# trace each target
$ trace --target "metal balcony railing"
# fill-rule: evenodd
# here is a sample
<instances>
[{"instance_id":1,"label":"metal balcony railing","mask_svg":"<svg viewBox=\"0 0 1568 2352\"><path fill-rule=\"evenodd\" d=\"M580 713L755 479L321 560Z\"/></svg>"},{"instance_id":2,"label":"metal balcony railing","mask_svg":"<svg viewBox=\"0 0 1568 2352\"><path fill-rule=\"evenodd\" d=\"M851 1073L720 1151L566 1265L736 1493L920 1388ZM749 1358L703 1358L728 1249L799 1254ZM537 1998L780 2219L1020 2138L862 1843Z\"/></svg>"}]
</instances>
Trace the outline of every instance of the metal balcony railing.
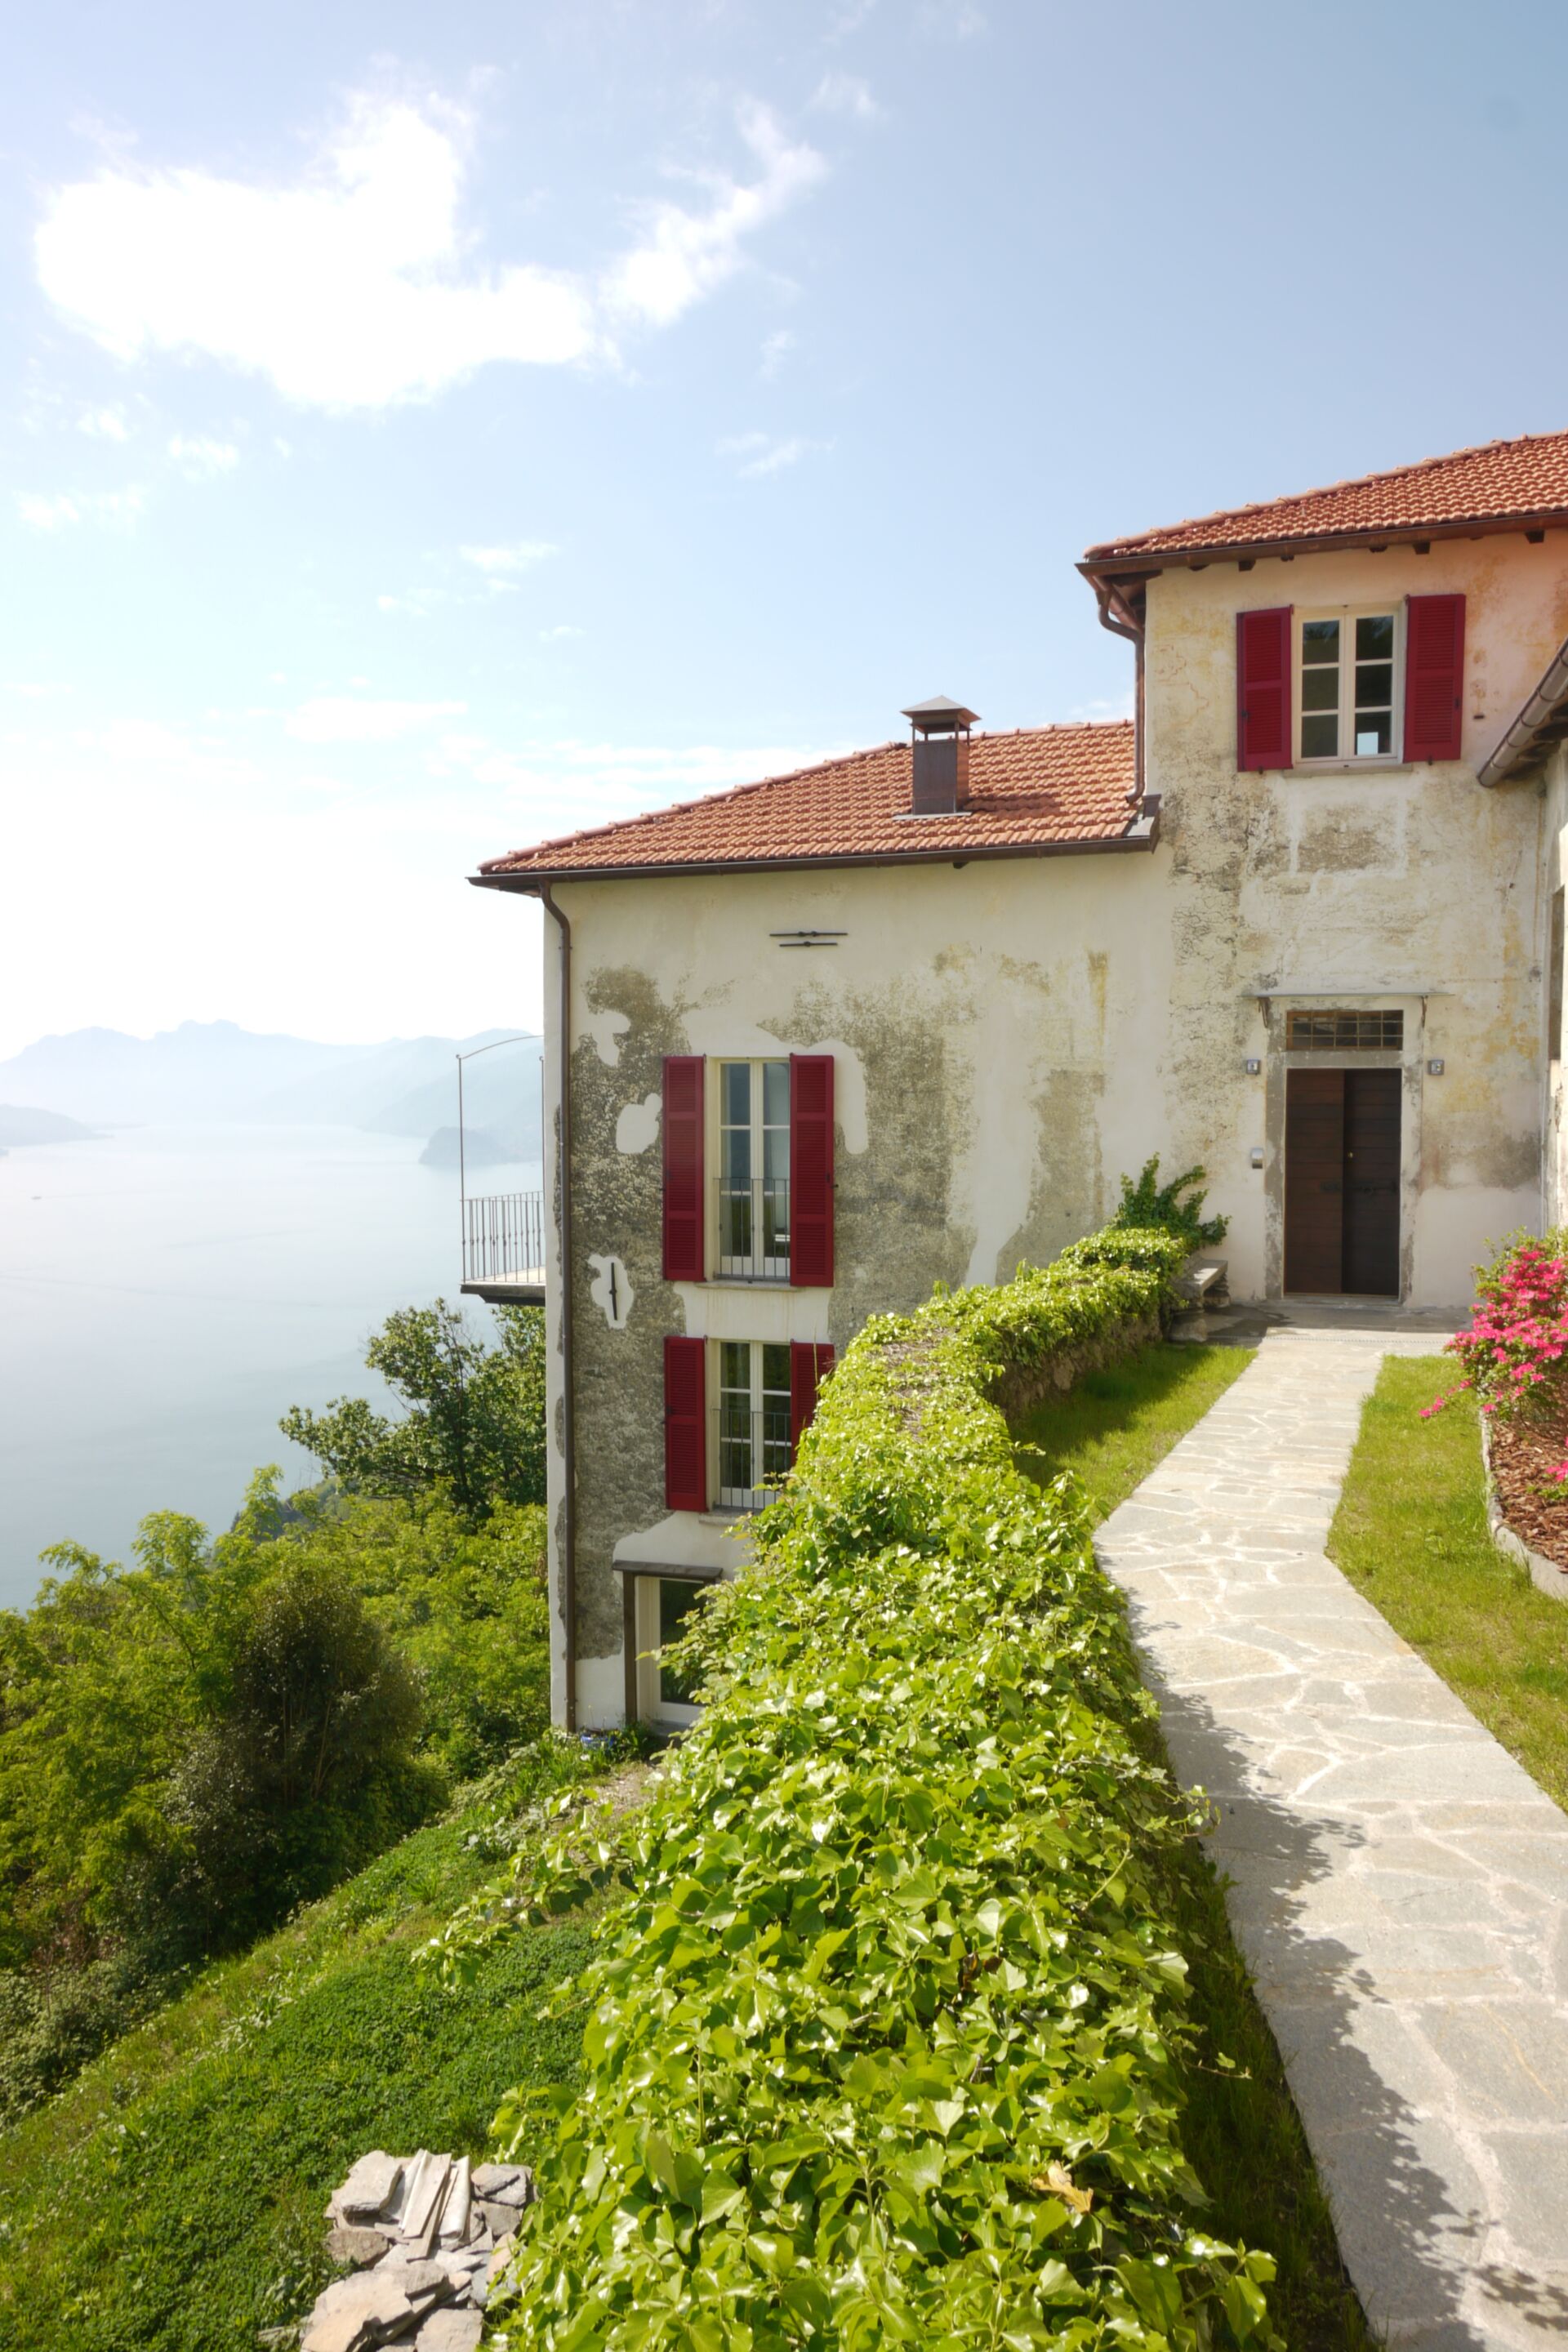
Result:
<instances>
[{"instance_id":1,"label":"metal balcony railing","mask_svg":"<svg viewBox=\"0 0 1568 2352\"><path fill-rule=\"evenodd\" d=\"M776 1496L793 1465L793 1445L790 1405L782 1398L777 1405L768 1405L759 1412L745 1406L721 1404L713 1413L718 1507L748 1512L761 1510Z\"/></svg>"},{"instance_id":2,"label":"metal balcony railing","mask_svg":"<svg viewBox=\"0 0 1568 2352\"><path fill-rule=\"evenodd\" d=\"M463 1202L463 1285L484 1284L531 1291L542 1287L544 1257L543 1197L540 1192L471 1197Z\"/></svg>"},{"instance_id":3,"label":"metal balcony railing","mask_svg":"<svg viewBox=\"0 0 1568 2352\"><path fill-rule=\"evenodd\" d=\"M789 1180L763 1177L742 1179L722 1176L716 1180L718 1205L718 1274L731 1278L788 1282L790 1275L790 1232Z\"/></svg>"}]
</instances>

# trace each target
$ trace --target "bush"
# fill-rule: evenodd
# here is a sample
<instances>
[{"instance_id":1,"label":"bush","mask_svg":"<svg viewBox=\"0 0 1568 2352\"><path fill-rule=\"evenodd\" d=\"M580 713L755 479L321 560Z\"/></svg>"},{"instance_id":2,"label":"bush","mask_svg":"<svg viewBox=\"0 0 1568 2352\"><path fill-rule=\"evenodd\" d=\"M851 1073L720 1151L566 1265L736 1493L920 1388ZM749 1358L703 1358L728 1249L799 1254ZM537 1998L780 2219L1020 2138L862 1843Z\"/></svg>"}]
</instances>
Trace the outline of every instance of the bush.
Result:
<instances>
[{"instance_id":1,"label":"bush","mask_svg":"<svg viewBox=\"0 0 1568 2352\"><path fill-rule=\"evenodd\" d=\"M1125 1175L1121 1178L1121 1203L1110 1222L1111 1232L1163 1230L1184 1240L1189 1251L1219 1244L1228 1229L1228 1220L1221 1215L1205 1220L1201 1215L1206 1171L1200 1165L1182 1173L1163 1187L1157 1184L1158 1154L1148 1159L1135 1182ZM1201 1188L1184 1202L1180 1196L1194 1185Z\"/></svg>"},{"instance_id":2,"label":"bush","mask_svg":"<svg viewBox=\"0 0 1568 2352\"><path fill-rule=\"evenodd\" d=\"M550 2103L518 2094L497 2118L501 2139L539 2164L542 2200L525 2216L514 2286L534 2347L1068 2347L1271 2342L1261 2288L1269 2258L1217 2244L1194 2225L1203 2198L1179 2139L1184 1964L1173 1944L1166 1892L1192 1811L1148 1758L1148 1700L1071 1492L1023 1481L987 1390L1009 1366L1099 1344L1161 1312L1183 1237L1144 1234L1098 1241L999 1290L969 1290L868 1325L828 1381L784 1497L758 1520L756 1568L709 1601L676 1656L705 1681L705 1711L649 1805L616 1832L564 1822L541 1869L528 1858L436 1948L457 1977L521 1918L554 1916L613 1885L583 1988L590 2005L583 2094Z\"/></svg>"},{"instance_id":3,"label":"bush","mask_svg":"<svg viewBox=\"0 0 1568 2352\"><path fill-rule=\"evenodd\" d=\"M1445 1350L1458 1356L1466 1375L1450 1394L1438 1397L1423 1413L1428 1418L1465 1391L1475 1391L1482 1415L1504 1419L1521 1413L1545 1423L1561 1423L1568 1381L1568 1234L1560 1229L1541 1238L1517 1233L1500 1245L1488 1264L1475 1269L1478 1296L1470 1327L1449 1339ZM1568 1457L1547 1474L1558 1486L1568 1482Z\"/></svg>"}]
</instances>

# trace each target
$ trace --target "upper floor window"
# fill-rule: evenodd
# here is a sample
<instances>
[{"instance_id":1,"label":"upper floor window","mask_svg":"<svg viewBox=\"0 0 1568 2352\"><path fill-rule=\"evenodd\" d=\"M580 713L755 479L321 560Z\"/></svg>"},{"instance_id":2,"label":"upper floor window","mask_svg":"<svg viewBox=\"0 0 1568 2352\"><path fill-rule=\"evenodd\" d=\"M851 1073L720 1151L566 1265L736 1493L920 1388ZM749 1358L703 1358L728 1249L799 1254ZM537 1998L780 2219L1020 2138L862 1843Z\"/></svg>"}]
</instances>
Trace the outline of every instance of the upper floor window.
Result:
<instances>
[{"instance_id":1,"label":"upper floor window","mask_svg":"<svg viewBox=\"0 0 1568 2352\"><path fill-rule=\"evenodd\" d=\"M788 1060L723 1061L719 1065L720 1171L718 1181L718 1272L725 1276L788 1281L790 1271L791 1073Z\"/></svg>"},{"instance_id":2,"label":"upper floor window","mask_svg":"<svg viewBox=\"0 0 1568 2352\"><path fill-rule=\"evenodd\" d=\"M1396 605L1295 610L1288 606L1242 609L1237 615L1237 765L1242 771L1288 771L1293 766L1458 761L1462 752L1466 598L1458 593L1409 595Z\"/></svg>"},{"instance_id":3,"label":"upper floor window","mask_svg":"<svg viewBox=\"0 0 1568 2352\"><path fill-rule=\"evenodd\" d=\"M1342 762L1356 760L1394 758L1397 751L1396 688L1399 646L1398 615L1393 611L1361 613L1344 611L1301 617L1300 635L1300 760Z\"/></svg>"},{"instance_id":4,"label":"upper floor window","mask_svg":"<svg viewBox=\"0 0 1568 2352\"><path fill-rule=\"evenodd\" d=\"M663 1129L663 1273L668 1281L768 1281L800 1287L831 1287L834 1282L835 1132L833 1055L826 1054L794 1054L784 1056L708 1061L701 1055L668 1055L664 1064Z\"/></svg>"}]
</instances>

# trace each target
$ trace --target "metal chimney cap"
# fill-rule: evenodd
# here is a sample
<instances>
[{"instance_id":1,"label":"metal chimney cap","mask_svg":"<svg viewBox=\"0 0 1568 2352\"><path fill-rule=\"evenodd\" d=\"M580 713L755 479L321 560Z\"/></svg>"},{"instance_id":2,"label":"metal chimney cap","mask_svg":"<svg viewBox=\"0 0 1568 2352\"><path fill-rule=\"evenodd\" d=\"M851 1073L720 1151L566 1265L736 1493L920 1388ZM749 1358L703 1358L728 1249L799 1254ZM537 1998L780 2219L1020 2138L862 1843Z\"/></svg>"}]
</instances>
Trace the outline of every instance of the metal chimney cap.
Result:
<instances>
[{"instance_id":1,"label":"metal chimney cap","mask_svg":"<svg viewBox=\"0 0 1568 2352\"><path fill-rule=\"evenodd\" d=\"M947 696L934 696L904 709L901 715L910 718L916 730L923 733L956 731L977 723L978 715Z\"/></svg>"}]
</instances>

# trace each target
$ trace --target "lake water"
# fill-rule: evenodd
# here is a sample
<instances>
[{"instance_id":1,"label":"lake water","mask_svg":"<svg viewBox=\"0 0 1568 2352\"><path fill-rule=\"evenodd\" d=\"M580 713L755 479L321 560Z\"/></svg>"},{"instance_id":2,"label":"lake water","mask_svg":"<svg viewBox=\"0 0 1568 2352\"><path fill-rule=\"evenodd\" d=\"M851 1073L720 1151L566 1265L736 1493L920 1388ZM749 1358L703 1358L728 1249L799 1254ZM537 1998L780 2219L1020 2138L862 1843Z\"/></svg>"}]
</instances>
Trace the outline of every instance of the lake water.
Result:
<instances>
[{"instance_id":1,"label":"lake water","mask_svg":"<svg viewBox=\"0 0 1568 2352\"><path fill-rule=\"evenodd\" d=\"M394 1307L459 1297L458 1201L456 1172L419 1166L420 1141L348 1129L203 1126L137 1129L64 1146L17 1148L0 1158L0 1606L25 1605L37 1588L40 1549L69 1537L107 1556L123 1559L139 1518L151 1509L177 1508L216 1528L228 1525L256 1465L281 1462L287 1488L312 1478L316 1465L279 1434L278 1417L292 1403L318 1406L342 1393L386 1395L363 1364L363 1342ZM536 1166L485 1169L483 1190L497 1192L538 1187ZM492 1328L487 1307L468 1301L476 1327Z\"/></svg>"}]
</instances>

